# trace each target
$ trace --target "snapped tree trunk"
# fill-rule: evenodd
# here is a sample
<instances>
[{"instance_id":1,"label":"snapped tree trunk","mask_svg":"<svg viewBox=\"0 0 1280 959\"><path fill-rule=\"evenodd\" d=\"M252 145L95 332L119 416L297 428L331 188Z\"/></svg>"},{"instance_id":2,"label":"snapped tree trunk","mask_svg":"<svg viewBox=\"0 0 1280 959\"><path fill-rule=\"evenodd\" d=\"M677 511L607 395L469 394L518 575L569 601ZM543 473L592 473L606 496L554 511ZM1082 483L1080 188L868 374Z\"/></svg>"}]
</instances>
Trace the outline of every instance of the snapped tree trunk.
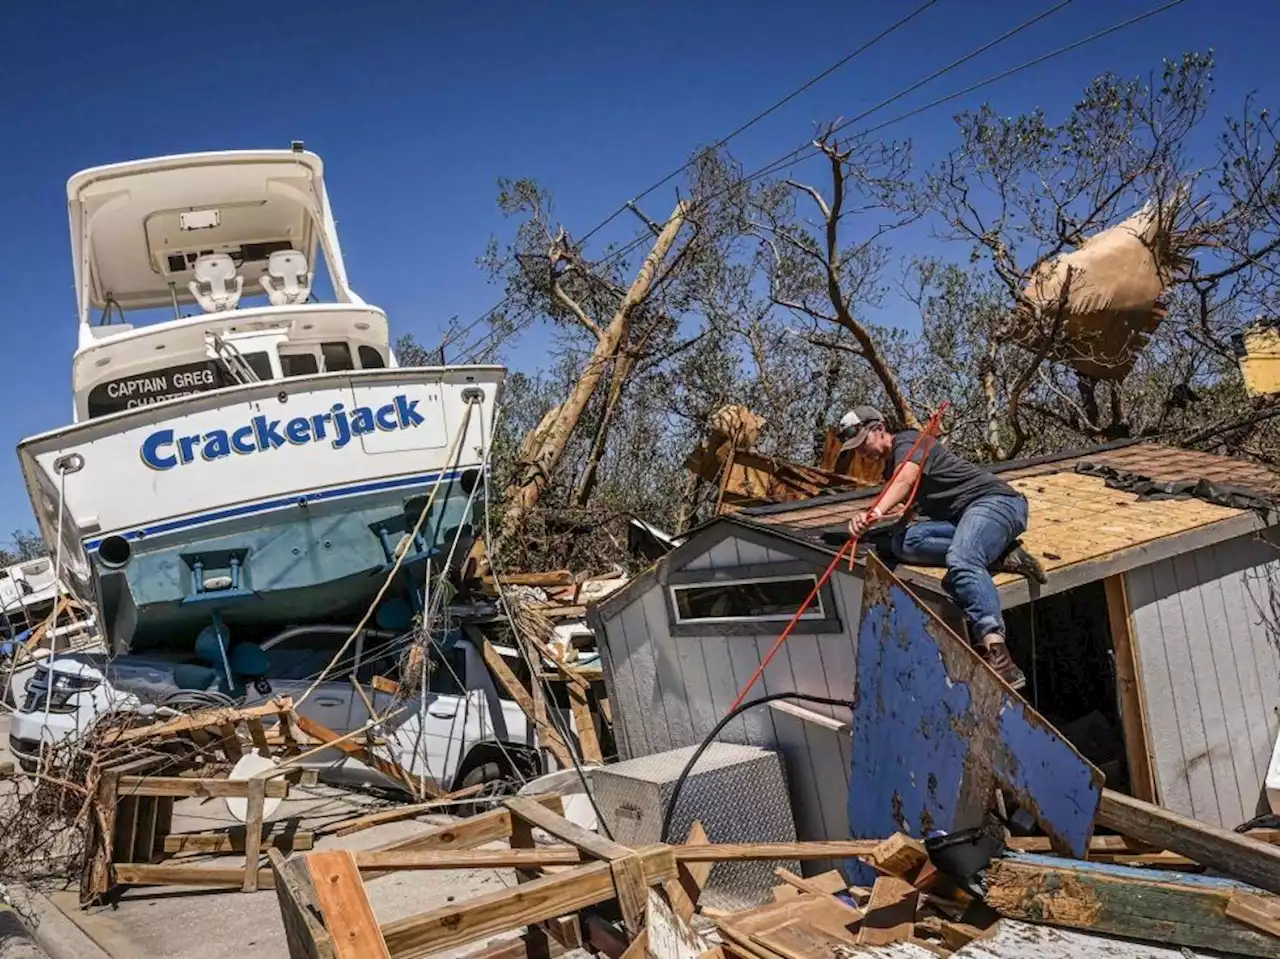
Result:
<instances>
[{"instance_id":1,"label":"snapped tree trunk","mask_svg":"<svg viewBox=\"0 0 1280 959\"><path fill-rule=\"evenodd\" d=\"M614 368L610 383L609 393L599 422L585 469L574 496L574 506L585 507L596 485L599 467L607 447L607 442L621 399L625 385L635 365L635 360L632 354L625 349L615 357Z\"/></svg>"},{"instance_id":2,"label":"snapped tree trunk","mask_svg":"<svg viewBox=\"0 0 1280 959\"><path fill-rule=\"evenodd\" d=\"M506 491L507 501L503 524L504 532L511 533L520 526L528 512L535 507L559 466L570 439L611 361L618 354L624 342L631 314L648 297L661 266L674 243L687 217L688 204L682 201L666 223L610 321L600 332L595 346L569 396L558 409L554 420L546 425L529 455L523 460L516 478Z\"/></svg>"}]
</instances>

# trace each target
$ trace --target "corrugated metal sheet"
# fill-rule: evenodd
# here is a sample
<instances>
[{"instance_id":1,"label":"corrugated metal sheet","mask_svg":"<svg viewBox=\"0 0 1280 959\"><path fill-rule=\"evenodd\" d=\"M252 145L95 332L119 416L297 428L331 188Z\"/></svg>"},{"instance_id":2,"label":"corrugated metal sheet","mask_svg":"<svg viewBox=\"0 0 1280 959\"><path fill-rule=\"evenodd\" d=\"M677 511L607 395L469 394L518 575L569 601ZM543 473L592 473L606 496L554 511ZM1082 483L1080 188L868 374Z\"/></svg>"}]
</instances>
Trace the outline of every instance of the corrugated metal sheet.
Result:
<instances>
[{"instance_id":1,"label":"corrugated metal sheet","mask_svg":"<svg viewBox=\"0 0 1280 959\"><path fill-rule=\"evenodd\" d=\"M1277 711L1280 706L1280 594L1272 595L1280 580L1280 550L1264 540L1250 535L1126 573L1126 584L1146 704L1153 768L1160 802L1175 811L1230 829L1262 811L1263 780L1280 723Z\"/></svg>"},{"instance_id":2,"label":"corrugated metal sheet","mask_svg":"<svg viewBox=\"0 0 1280 959\"><path fill-rule=\"evenodd\" d=\"M931 613L874 557L867 562L858 651L858 686L852 724L852 770L854 787L848 796L851 837L873 839L903 831L918 837L976 826L984 821L998 783L1013 793L1062 853L1084 858L1102 788L1102 774L1022 699L1011 692L979 659L970 647ZM864 885L875 875L865 866L853 862L846 868Z\"/></svg>"}]
</instances>

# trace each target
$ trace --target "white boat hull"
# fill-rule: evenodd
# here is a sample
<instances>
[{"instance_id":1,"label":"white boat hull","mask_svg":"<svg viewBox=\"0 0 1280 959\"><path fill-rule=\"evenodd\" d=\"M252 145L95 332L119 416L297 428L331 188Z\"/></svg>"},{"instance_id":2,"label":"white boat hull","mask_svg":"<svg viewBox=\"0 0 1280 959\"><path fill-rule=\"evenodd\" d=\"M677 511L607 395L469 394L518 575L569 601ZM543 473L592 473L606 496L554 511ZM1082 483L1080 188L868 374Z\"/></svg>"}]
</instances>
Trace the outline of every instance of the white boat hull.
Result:
<instances>
[{"instance_id":1,"label":"white boat hull","mask_svg":"<svg viewBox=\"0 0 1280 959\"><path fill-rule=\"evenodd\" d=\"M141 407L28 439L18 447L24 473L46 541L55 542L61 513L63 567L71 591L102 606L104 628L118 652L141 640L147 645L190 642L215 609L226 622L260 627L343 616L371 599L400 539L439 485L417 552L427 555L469 519L466 508L492 438L494 409L504 371L494 367L354 371L247 384Z\"/></svg>"}]
</instances>

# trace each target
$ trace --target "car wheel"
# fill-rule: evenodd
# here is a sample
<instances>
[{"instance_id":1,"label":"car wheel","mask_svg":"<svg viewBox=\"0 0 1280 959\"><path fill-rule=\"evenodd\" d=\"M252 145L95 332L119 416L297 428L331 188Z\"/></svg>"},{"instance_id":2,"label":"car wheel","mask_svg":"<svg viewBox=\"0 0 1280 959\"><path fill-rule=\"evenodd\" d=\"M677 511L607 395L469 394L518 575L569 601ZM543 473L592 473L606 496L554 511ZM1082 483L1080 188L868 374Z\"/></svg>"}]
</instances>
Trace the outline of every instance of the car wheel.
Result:
<instances>
[{"instance_id":1,"label":"car wheel","mask_svg":"<svg viewBox=\"0 0 1280 959\"><path fill-rule=\"evenodd\" d=\"M488 799L515 794L517 787L509 768L505 763L490 761L475 766L464 775L457 786L459 790L477 786L483 787L468 800ZM464 816L474 815L492 808L492 803L467 801L457 807L457 815Z\"/></svg>"}]
</instances>

